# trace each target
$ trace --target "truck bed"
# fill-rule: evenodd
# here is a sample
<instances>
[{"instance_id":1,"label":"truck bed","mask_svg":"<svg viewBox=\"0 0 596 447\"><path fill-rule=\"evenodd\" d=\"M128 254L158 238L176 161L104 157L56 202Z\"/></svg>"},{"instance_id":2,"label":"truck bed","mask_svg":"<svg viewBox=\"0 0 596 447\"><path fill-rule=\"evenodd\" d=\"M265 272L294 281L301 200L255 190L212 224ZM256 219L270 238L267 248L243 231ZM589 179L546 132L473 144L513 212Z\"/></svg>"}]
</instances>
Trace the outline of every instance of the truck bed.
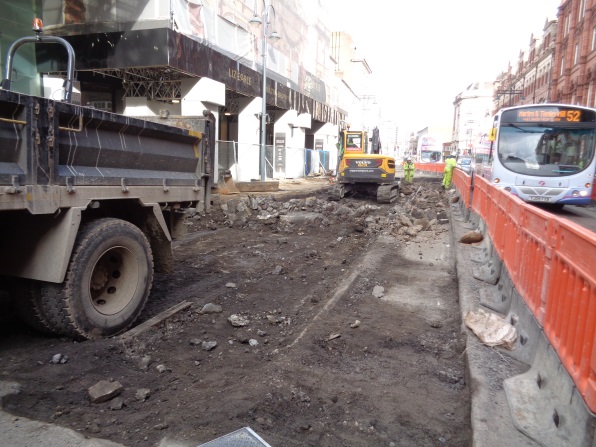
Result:
<instances>
[{"instance_id":1,"label":"truck bed","mask_svg":"<svg viewBox=\"0 0 596 447\"><path fill-rule=\"evenodd\" d=\"M212 149L203 131L192 130L102 111L91 108L0 90L0 210L27 210L33 214L52 214L62 207L85 206L94 199L124 199L137 198L144 203L196 202L203 209L213 163L211 159ZM208 120L197 116L195 129L208 127Z\"/></svg>"}]
</instances>

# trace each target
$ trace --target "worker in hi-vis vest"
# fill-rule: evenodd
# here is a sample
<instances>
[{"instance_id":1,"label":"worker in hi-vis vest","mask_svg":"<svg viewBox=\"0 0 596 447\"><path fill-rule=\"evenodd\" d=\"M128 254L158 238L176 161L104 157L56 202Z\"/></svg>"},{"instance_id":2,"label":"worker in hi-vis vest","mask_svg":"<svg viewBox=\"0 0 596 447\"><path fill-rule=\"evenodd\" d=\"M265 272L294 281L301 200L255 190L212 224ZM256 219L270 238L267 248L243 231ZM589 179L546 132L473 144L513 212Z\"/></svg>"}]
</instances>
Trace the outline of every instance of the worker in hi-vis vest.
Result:
<instances>
[{"instance_id":1,"label":"worker in hi-vis vest","mask_svg":"<svg viewBox=\"0 0 596 447\"><path fill-rule=\"evenodd\" d=\"M448 189L451 187L451 183L453 174L453 170L455 169L456 165L456 160L454 155L447 156L445 161L444 176L442 181L442 185L444 189Z\"/></svg>"},{"instance_id":2,"label":"worker in hi-vis vest","mask_svg":"<svg viewBox=\"0 0 596 447\"><path fill-rule=\"evenodd\" d=\"M407 157L403 164L402 164L404 172L404 181L408 183L412 183L414 176L415 166L413 162L410 157Z\"/></svg>"}]
</instances>

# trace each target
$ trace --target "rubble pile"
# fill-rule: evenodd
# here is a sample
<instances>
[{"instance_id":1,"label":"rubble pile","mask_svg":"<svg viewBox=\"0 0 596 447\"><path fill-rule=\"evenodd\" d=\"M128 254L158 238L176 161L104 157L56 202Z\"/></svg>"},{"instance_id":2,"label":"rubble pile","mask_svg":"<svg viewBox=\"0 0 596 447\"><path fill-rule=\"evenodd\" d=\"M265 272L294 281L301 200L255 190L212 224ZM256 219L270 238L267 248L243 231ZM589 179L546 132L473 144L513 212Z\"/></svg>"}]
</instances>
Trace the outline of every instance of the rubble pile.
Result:
<instances>
[{"instance_id":1,"label":"rubble pile","mask_svg":"<svg viewBox=\"0 0 596 447\"><path fill-rule=\"evenodd\" d=\"M369 198L347 197L339 201L328 200L324 190L316 195L303 198L286 198L274 195L262 196L234 196L218 203L208 215L194 215L189 222L194 232L203 229L216 229L223 226L260 231L267 229L281 233L289 233L333 226L349 226L355 231L372 236L379 234L392 235L402 240L412 240L416 238L432 237L437 233L448 231L444 224L448 223L447 212L450 197L441 189L439 184L431 182L422 182L404 186L400 191L400 199L394 204L379 204Z\"/></svg>"}]
</instances>

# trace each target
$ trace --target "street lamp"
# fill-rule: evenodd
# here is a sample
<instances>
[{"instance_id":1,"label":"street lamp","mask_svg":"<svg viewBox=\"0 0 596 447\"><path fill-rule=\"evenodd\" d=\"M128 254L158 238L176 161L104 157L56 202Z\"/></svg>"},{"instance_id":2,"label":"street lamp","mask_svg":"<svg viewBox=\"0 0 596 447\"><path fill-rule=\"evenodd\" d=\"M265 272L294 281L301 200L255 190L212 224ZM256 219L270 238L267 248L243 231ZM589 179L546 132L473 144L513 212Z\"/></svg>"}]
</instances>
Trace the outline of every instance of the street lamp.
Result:
<instances>
[{"instance_id":1,"label":"street lamp","mask_svg":"<svg viewBox=\"0 0 596 447\"><path fill-rule=\"evenodd\" d=\"M266 104L266 74L267 52L267 39L270 39L274 42L280 39L280 36L275 29L275 19L276 15L275 10L271 3L263 0L262 21L257 12L257 1L255 0L253 12L254 13L249 23L254 26L258 26L263 24L262 42L261 46L262 52L262 62L263 72L262 76L263 80L262 85L262 101L261 124L260 166L260 178L263 183L265 181L266 165L265 161L266 155L266 125L267 121ZM273 30L269 33L268 31L269 25L273 20ZM273 13L273 19L270 18Z\"/></svg>"}]
</instances>

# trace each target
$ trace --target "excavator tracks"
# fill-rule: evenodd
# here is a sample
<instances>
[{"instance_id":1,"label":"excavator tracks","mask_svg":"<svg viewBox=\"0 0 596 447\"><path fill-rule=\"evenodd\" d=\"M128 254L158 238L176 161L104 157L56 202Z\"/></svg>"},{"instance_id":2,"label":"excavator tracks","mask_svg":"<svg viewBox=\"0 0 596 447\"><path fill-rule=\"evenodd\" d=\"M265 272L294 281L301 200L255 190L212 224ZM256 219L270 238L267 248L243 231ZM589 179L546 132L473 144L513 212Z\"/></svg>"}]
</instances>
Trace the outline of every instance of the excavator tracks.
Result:
<instances>
[{"instance_id":1,"label":"excavator tracks","mask_svg":"<svg viewBox=\"0 0 596 447\"><path fill-rule=\"evenodd\" d=\"M333 186L329 192L328 199L334 201L338 201L342 199L345 195L345 186L342 184L337 184Z\"/></svg>"},{"instance_id":2,"label":"excavator tracks","mask_svg":"<svg viewBox=\"0 0 596 447\"><path fill-rule=\"evenodd\" d=\"M398 199L399 185L398 183L394 183L385 185L357 184L335 184L328 194L328 199L334 201L339 201L347 195L354 193L359 193L374 197L376 196L376 201L379 203L393 203Z\"/></svg>"},{"instance_id":3,"label":"excavator tracks","mask_svg":"<svg viewBox=\"0 0 596 447\"><path fill-rule=\"evenodd\" d=\"M377 203L391 203L397 200L398 197L399 185L396 183L392 184L386 185L380 185L377 190Z\"/></svg>"}]
</instances>

